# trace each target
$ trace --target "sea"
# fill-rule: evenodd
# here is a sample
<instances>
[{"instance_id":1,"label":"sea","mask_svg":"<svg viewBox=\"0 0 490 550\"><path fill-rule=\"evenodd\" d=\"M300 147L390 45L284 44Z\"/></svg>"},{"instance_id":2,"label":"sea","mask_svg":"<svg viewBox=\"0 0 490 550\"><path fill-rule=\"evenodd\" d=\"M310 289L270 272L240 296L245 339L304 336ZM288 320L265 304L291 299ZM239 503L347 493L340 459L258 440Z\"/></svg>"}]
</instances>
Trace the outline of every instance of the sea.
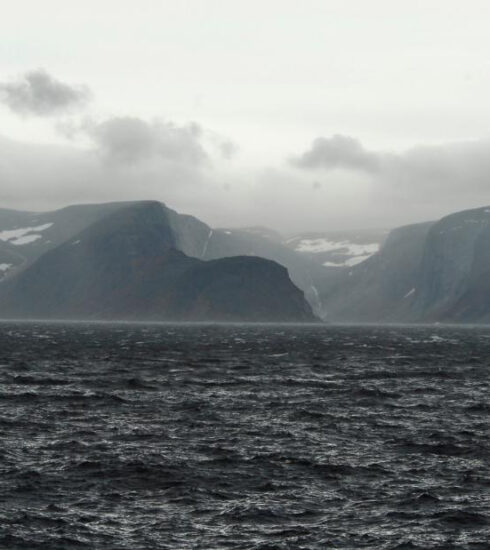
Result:
<instances>
[{"instance_id":1,"label":"sea","mask_svg":"<svg viewBox=\"0 0 490 550\"><path fill-rule=\"evenodd\" d=\"M0 550L132 549L248 549L253 550L318 549L490 549L490 327L166 324L1 322L0 327Z\"/></svg>"}]
</instances>

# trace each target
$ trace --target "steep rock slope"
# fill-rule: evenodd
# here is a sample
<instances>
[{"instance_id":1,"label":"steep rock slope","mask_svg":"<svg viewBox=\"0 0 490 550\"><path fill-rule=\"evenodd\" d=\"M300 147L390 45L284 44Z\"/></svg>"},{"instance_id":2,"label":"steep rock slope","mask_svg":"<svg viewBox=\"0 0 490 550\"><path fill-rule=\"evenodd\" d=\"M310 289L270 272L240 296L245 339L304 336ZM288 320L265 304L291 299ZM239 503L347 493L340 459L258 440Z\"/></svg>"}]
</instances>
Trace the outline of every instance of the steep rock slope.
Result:
<instances>
[{"instance_id":1,"label":"steep rock slope","mask_svg":"<svg viewBox=\"0 0 490 550\"><path fill-rule=\"evenodd\" d=\"M479 208L451 214L433 225L427 236L417 282L411 302L410 319L431 321L435 320L469 322L481 322L490 320L490 232L490 208Z\"/></svg>"},{"instance_id":2,"label":"steep rock slope","mask_svg":"<svg viewBox=\"0 0 490 550\"><path fill-rule=\"evenodd\" d=\"M451 214L434 223L420 224L400 228L392 232L380 252L339 277L322 297L325 305L324 318L336 321L365 322L470 322L477 323L490 322L490 208L484 207Z\"/></svg>"},{"instance_id":3,"label":"steep rock slope","mask_svg":"<svg viewBox=\"0 0 490 550\"><path fill-rule=\"evenodd\" d=\"M0 264L5 264L4 276L11 275L20 269L26 267L49 250L56 247L100 219L128 204L129 203L106 203L102 204L73 205L55 211L47 212L30 212L0 209Z\"/></svg>"},{"instance_id":4,"label":"steep rock slope","mask_svg":"<svg viewBox=\"0 0 490 550\"><path fill-rule=\"evenodd\" d=\"M332 283L322 296L324 307L322 313L325 319L334 321L365 322L387 321L402 318L405 314L414 288L417 284L420 263L423 256L425 240L432 223L424 223L397 228L391 232L380 251L361 263L338 275L336 283Z\"/></svg>"}]
</instances>

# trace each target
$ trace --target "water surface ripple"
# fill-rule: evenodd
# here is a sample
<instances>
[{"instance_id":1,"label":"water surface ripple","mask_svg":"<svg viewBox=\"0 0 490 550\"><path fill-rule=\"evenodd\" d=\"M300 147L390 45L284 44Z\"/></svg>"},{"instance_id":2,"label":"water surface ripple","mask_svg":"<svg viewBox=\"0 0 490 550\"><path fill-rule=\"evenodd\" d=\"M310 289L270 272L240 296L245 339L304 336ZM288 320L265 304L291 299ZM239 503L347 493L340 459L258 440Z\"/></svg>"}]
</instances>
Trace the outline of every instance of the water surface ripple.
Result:
<instances>
[{"instance_id":1,"label":"water surface ripple","mask_svg":"<svg viewBox=\"0 0 490 550\"><path fill-rule=\"evenodd\" d=\"M490 328L388 327L161 325L128 325L1 323L0 334L0 548L5 549L262 549L490 549L489 410Z\"/></svg>"}]
</instances>

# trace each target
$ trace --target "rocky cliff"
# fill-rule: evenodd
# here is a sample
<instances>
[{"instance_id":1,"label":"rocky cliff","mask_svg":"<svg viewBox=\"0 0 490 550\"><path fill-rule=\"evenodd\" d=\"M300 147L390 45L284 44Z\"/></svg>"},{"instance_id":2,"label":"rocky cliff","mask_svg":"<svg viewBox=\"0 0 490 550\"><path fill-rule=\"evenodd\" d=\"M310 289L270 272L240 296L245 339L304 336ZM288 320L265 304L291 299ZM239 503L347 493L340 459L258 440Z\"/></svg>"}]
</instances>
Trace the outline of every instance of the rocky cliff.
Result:
<instances>
[{"instance_id":1,"label":"rocky cliff","mask_svg":"<svg viewBox=\"0 0 490 550\"><path fill-rule=\"evenodd\" d=\"M400 228L393 231L380 251L364 262L343 273L322 297L325 318L335 321L362 322L468 322L481 323L490 321L490 208L485 207L451 214L434 223L419 224Z\"/></svg>"}]
</instances>

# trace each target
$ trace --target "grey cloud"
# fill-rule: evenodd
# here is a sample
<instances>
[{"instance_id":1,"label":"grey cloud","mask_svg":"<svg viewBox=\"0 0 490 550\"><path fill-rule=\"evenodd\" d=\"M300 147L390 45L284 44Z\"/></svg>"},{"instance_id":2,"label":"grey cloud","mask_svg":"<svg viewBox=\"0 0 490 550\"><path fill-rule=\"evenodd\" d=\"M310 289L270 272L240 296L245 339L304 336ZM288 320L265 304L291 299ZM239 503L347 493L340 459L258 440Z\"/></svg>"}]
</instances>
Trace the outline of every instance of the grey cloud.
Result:
<instances>
[{"instance_id":1,"label":"grey cloud","mask_svg":"<svg viewBox=\"0 0 490 550\"><path fill-rule=\"evenodd\" d=\"M233 141L227 137L221 134L211 130L206 129L202 132L202 136L208 144L213 152L218 154L221 159L229 160L235 157L239 150L238 145Z\"/></svg>"},{"instance_id":2,"label":"grey cloud","mask_svg":"<svg viewBox=\"0 0 490 550\"><path fill-rule=\"evenodd\" d=\"M158 121L150 122L134 117L114 117L99 123L89 122L84 125L85 131L93 140L104 157L113 161L131 164L158 158L191 166L198 166L207 162L208 156L201 142L202 130L198 125L193 123L186 126L178 126L172 123Z\"/></svg>"},{"instance_id":3,"label":"grey cloud","mask_svg":"<svg viewBox=\"0 0 490 550\"><path fill-rule=\"evenodd\" d=\"M355 138L341 139L335 138L317 138L311 148L292 162L297 176L302 178L305 194L311 187L311 174L321 174L323 186L318 190L326 199L324 205L326 223L330 223L337 215L338 210L350 227L374 226L389 227L436 218L449 213L490 203L490 140L486 139L463 142L420 146L400 152L369 151ZM349 190L351 204L342 209L338 194L344 190ZM362 211L357 212L357 221L347 221L357 204L363 204ZM326 202L327 198L338 206L334 209ZM332 168L344 168L341 172L333 172ZM333 143L346 147L332 147ZM340 225L344 222L340 219L335 223Z\"/></svg>"},{"instance_id":4,"label":"grey cloud","mask_svg":"<svg viewBox=\"0 0 490 550\"><path fill-rule=\"evenodd\" d=\"M0 136L0 206L32 210L45 210L73 203L121 200L152 199L161 200L176 208L180 207L183 211L190 210L189 205L203 195L201 199L204 205L214 173L175 163L142 163L130 168L117 164L102 162L92 151L71 146L29 144L14 141Z\"/></svg>"},{"instance_id":5,"label":"grey cloud","mask_svg":"<svg viewBox=\"0 0 490 550\"><path fill-rule=\"evenodd\" d=\"M226 140L219 143L219 149L221 154L223 158L228 160L234 157L238 151L238 148L236 144L230 140Z\"/></svg>"},{"instance_id":6,"label":"grey cloud","mask_svg":"<svg viewBox=\"0 0 490 550\"><path fill-rule=\"evenodd\" d=\"M336 168L342 168L357 172L372 179L378 189L394 191L405 187L405 194L412 189L415 193L437 189L446 190L453 189L471 193L471 191L488 186L490 170L490 140L484 140L416 147L400 153L391 153L367 150L360 141L352 137L336 135L331 138L320 137L314 140L309 150L290 161L292 165L303 170L330 170Z\"/></svg>"},{"instance_id":7,"label":"grey cloud","mask_svg":"<svg viewBox=\"0 0 490 550\"><path fill-rule=\"evenodd\" d=\"M418 147L398 155L392 155L386 158L384 170L386 177L395 179L400 182L407 181L415 182L419 181L424 182L427 186L450 190L456 187L460 187L461 191L470 193L478 189L488 189L490 169L490 141L486 140L432 146Z\"/></svg>"},{"instance_id":8,"label":"grey cloud","mask_svg":"<svg viewBox=\"0 0 490 550\"><path fill-rule=\"evenodd\" d=\"M24 115L48 116L57 114L82 106L89 101L91 94L86 86L73 86L57 80L43 69L26 72L18 81L0 83L0 100L8 106L13 112Z\"/></svg>"},{"instance_id":9,"label":"grey cloud","mask_svg":"<svg viewBox=\"0 0 490 550\"><path fill-rule=\"evenodd\" d=\"M237 167L233 173L227 165L217 163L212 170L184 161L152 161L146 150L154 151L152 132L153 122L139 126L143 135L137 155L130 147L130 157L142 160L128 166L127 153L121 153L123 161L101 162L100 154L94 154L94 150L70 146L44 146L14 142L0 137L0 206L33 210L48 209L72 203L117 200L150 199L161 200L181 212L192 214L215 226L267 224L288 234L297 231L375 227L391 227L440 217L448 213L490 203L490 141L483 141L420 147L398 154L377 153L378 169L374 172L344 170L315 172L287 167L263 169ZM206 140L206 132L196 127L185 127L187 139L189 134L200 144ZM92 123L92 129L101 127ZM102 149L100 145L95 151L99 153Z\"/></svg>"},{"instance_id":10,"label":"grey cloud","mask_svg":"<svg viewBox=\"0 0 490 550\"><path fill-rule=\"evenodd\" d=\"M358 140L349 136L337 134L330 138L320 137L316 138L312 143L310 148L299 156L292 159L291 162L294 166L305 169L334 169L339 168L360 170L370 172L375 172L378 168L379 160L376 154L366 150Z\"/></svg>"}]
</instances>

